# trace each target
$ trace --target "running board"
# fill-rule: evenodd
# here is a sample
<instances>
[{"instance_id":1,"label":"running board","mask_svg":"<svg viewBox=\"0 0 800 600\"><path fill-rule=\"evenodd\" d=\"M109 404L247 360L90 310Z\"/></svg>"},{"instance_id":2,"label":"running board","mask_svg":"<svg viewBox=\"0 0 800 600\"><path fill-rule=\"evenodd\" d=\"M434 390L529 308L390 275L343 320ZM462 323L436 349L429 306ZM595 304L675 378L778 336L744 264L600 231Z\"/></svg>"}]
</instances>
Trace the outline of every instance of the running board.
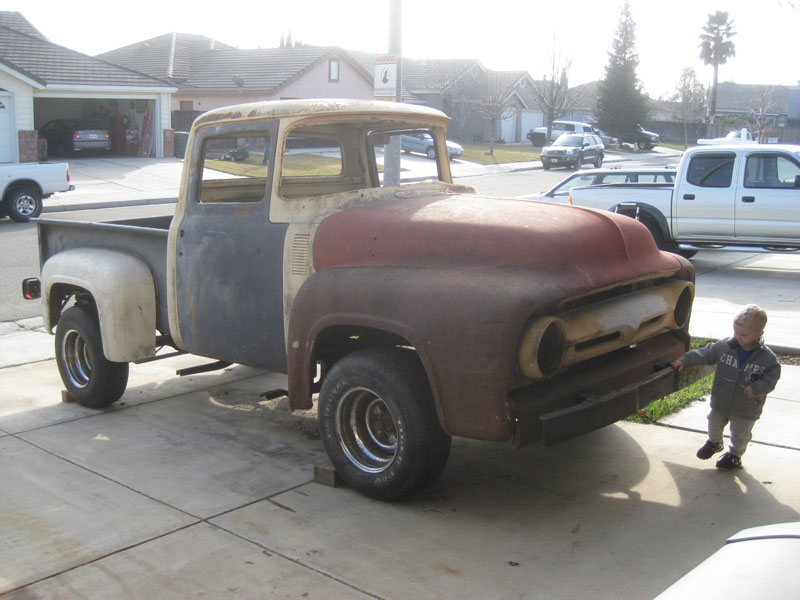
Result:
<instances>
[{"instance_id":1,"label":"running board","mask_svg":"<svg viewBox=\"0 0 800 600\"><path fill-rule=\"evenodd\" d=\"M177 376L185 376L209 372L226 368L232 364L231 362L221 361L216 361L208 364L185 368L176 371Z\"/></svg>"}]
</instances>

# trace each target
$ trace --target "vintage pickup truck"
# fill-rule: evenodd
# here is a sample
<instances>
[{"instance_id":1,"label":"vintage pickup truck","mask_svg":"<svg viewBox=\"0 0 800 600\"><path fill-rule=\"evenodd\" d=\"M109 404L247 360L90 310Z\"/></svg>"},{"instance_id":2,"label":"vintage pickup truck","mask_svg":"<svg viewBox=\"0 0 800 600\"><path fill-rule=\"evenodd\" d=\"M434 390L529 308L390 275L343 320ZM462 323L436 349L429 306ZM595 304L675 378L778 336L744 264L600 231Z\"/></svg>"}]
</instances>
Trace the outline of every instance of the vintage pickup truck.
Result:
<instances>
[{"instance_id":1,"label":"vintage pickup truck","mask_svg":"<svg viewBox=\"0 0 800 600\"><path fill-rule=\"evenodd\" d=\"M0 165L0 217L10 216L12 220L19 222L25 222L40 215L43 208L42 199L50 196L54 193L73 190L75 186L70 183L70 172L68 163L14 163Z\"/></svg>"},{"instance_id":2,"label":"vintage pickup truck","mask_svg":"<svg viewBox=\"0 0 800 600\"><path fill-rule=\"evenodd\" d=\"M727 246L759 246L771 249L800 249L800 146L736 144L723 146L700 146L689 149L682 157L673 184L649 184L627 183L571 188L568 202L572 205L607 210L633 217L645 224L651 232L659 248L690 256L696 253L696 248ZM688 244L695 248L678 247L678 244Z\"/></svg>"},{"instance_id":3,"label":"vintage pickup truck","mask_svg":"<svg viewBox=\"0 0 800 600\"><path fill-rule=\"evenodd\" d=\"M391 500L409 497L436 479L447 463L452 435L524 445L540 440L552 444L607 425L698 377L699 373L660 367L686 350L695 271L687 260L657 250L646 228L625 216L546 203L479 197L472 188L452 184L445 137L448 117L433 109L394 103L347 100L292 100L233 106L205 113L196 120L189 137L177 208L173 217L95 224L40 220L41 277L24 282L26 297L42 297L46 328L55 330L57 364L68 393L85 406L104 408L125 392L129 363L153 357L159 347L170 346L197 355L288 374L288 396L291 407L309 409L317 392L320 433L333 465L345 481L365 495ZM435 141L436 169L432 178L404 169L399 186L383 184L384 147L395 136L425 132ZM241 161L226 158L243 147Z\"/></svg>"}]
</instances>

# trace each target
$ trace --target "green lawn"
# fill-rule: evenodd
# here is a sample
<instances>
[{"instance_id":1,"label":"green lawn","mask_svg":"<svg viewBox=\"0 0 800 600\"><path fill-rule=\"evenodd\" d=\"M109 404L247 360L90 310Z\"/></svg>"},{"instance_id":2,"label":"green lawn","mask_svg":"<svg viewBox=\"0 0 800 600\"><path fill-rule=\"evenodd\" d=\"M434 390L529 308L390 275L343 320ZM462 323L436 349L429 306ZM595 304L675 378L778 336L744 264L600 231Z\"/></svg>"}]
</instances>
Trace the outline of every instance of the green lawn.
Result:
<instances>
[{"instance_id":1,"label":"green lawn","mask_svg":"<svg viewBox=\"0 0 800 600\"><path fill-rule=\"evenodd\" d=\"M464 153L461 159L467 161L485 165L535 161L540 160L540 149L529 144L519 145L495 144L493 157L486 154L490 148L489 143L467 143L462 145L464 149Z\"/></svg>"}]
</instances>

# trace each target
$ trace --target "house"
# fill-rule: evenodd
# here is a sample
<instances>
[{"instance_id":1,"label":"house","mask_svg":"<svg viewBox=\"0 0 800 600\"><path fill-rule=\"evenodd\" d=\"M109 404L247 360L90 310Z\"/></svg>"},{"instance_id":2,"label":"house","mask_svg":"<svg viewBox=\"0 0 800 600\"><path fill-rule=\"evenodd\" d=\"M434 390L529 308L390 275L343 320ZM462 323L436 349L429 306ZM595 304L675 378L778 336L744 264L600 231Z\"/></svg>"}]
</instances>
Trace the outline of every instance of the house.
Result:
<instances>
[{"instance_id":1,"label":"house","mask_svg":"<svg viewBox=\"0 0 800 600\"><path fill-rule=\"evenodd\" d=\"M516 71L493 71L485 68L477 59L428 59L422 60L402 57L402 102L424 105L441 110L451 117L450 135L456 139L488 141L491 137L509 142L524 141L527 130L542 124L542 114L532 93L532 80L526 72ZM374 71L375 55L355 50L347 50L369 73ZM491 119L485 116L493 110L499 115L492 131Z\"/></svg>"},{"instance_id":2,"label":"house","mask_svg":"<svg viewBox=\"0 0 800 600\"><path fill-rule=\"evenodd\" d=\"M238 49L203 36L178 33L170 33L101 54L97 58L167 81L177 88L171 99L173 111L204 111L223 106L247 102L311 97L373 99L373 71L367 71L344 50L333 47L300 46L262 49Z\"/></svg>"},{"instance_id":3,"label":"house","mask_svg":"<svg viewBox=\"0 0 800 600\"><path fill-rule=\"evenodd\" d=\"M44 36L18 12L0 11L0 162L37 161L37 129L53 118L75 118L101 120L115 115L126 116L142 128L146 118L152 125L153 155L162 156L164 152L164 130L170 128L169 97L177 88L165 81L109 63L49 42Z\"/></svg>"},{"instance_id":4,"label":"house","mask_svg":"<svg viewBox=\"0 0 800 600\"><path fill-rule=\"evenodd\" d=\"M733 117L745 120L756 118L762 119L772 127L780 127L786 125L787 115L789 110L790 86L773 85L740 84L728 82L718 83L717 95L716 120L720 117Z\"/></svg>"}]
</instances>

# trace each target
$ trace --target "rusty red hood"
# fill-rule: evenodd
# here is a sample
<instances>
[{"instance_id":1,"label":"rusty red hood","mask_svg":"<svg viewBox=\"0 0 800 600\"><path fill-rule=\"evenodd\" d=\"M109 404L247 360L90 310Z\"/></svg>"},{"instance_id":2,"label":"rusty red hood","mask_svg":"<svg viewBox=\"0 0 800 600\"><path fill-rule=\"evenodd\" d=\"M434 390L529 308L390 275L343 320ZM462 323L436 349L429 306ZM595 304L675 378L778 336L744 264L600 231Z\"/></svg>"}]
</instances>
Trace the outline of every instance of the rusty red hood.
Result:
<instances>
[{"instance_id":1,"label":"rusty red hood","mask_svg":"<svg viewBox=\"0 0 800 600\"><path fill-rule=\"evenodd\" d=\"M675 270L682 266L676 257L658 251L650 234L644 226L630 218L616 214L551 203L489 198L468 194L412 198L355 207L335 214L321 224L314 241L314 265L318 271L339 267L380 266L427 268L490 269L532 269L556 273L573 281L576 287L597 287L649 274Z\"/></svg>"}]
</instances>

